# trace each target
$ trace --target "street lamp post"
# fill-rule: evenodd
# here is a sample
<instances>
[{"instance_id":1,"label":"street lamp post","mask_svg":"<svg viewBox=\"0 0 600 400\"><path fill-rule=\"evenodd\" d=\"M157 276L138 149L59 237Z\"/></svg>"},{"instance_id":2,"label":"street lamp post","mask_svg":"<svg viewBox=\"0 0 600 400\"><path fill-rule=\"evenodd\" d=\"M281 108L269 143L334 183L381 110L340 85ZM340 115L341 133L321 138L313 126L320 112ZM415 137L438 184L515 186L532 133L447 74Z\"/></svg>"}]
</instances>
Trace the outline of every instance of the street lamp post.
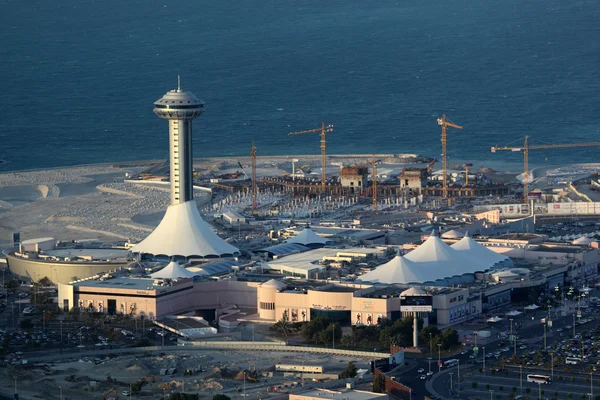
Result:
<instances>
[{"instance_id":1,"label":"street lamp post","mask_svg":"<svg viewBox=\"0 0 600 400\"><path fill-rule=\"evenodd\" d=\"M450 377L450 394L452 397L453 387L453 373L451 372L449 373Z\"/></svg>"},{"instance_id":2,"label":"street lamp post","mask_svg":"<svg viewBox=\"0 0 600 400\"><path fill-rule=\"evenodd\" d=\"M485 353L485 346L482 346L483 352L483 358L482 356L483 364L483 374L485 375L486 368L485 363L485 358L486 360Z\"/></svg>"},{"instance_id":3,"label":"street lamp post","mask_svg":"<svg viewBox=\"0 0 600 400\"><path fill-rule=\"evenodd\" d=\"M593 372L590 372L590 393L592 399L593 397Z\"/></svg>"},{"instance_id":4,"label":"street lamp post","mask_svg":"<svg viewBox=\"0 0 600 400\"><path fill-rule=\"evenodd\" d=\"M59 386L60 392L60 400L64 399L63 398L63 394L62 387Z\"/></svg>"},{"instance_id":5,"label":"street lamp post","mask_svg":"<svg viewBox=\"0 0 600 400\"><path fill-rule=\"evenodd\" d=\"M493 400L493 392L495 391L491 390L489 391L490 393L490 400Z\"/></svg>"},{"instance_id":6,"label":"street lamp post","mask_svg":"<svg viewBox=\"0 0 600 400\"><path fill-rule=\"evenodd\" d=\"M438 361L439 373L441 370L441 344L439 343L437 344L438 348Z\"/></svg>"},{"instance_id":7,"label":"street lamp post","mask_svg":"<svg viewBox=\"0 0 600 400\"><path fill-rule=\"evenodd\" d=\"M553 351L551 354L551 375L552 379L554 377L553 368L554 364L553 366L554 362L553 364Z\"/></svg>"},{"instance_id":8,"label":"street lamp post","mask_svg":"<svg viewBox=\"0 0 600 400\"><path fill-rule=\"evenodd\" d=\"M520 393L522 396L523 390L523 376L522 365L518 366L520 367Z\"/></svg>"},{"instance_id":9,"label":"street lamp post","mask_svg":"<svg viewBox=\"0 0 600 400\"><path fill-rule=\"evenodd\" d=\"M546 323L545 320L543 325L544 329L544 350L545 350L547 346L547 342L546 327Z\"/></svg>"},{"instance_id":10,"label":"street lamp post","mask_svg":"<svg viewBox=\"0 0 600 400\"><path fill-rule=\"evenodd\" d=\"M428 357L429 371L430 375L431 373L431 365L432 357Z\"/></svg>"},{"instance_id":11,"label":"street lamp post","mask_svg":"<svg viewBox=\"0 0 600 400\"><path fill-rule=\"evenodd\" d=\"M433 350L432 345L432 333L429 333L430 349L430 357L432 357L432 350L433 352L432 348Z\"/></svg>"},{"instance_id":12,"label":"street lamp post","mask_svg":"<svg viewBox=\"0 0 600 400\"><path fill-rule=\"evenodd\" d=\"M513 318L509 319L510 323L510 334L513 335Z\"/></svg>"},{"instance_id":13,"label":"street lamp post","mask_svg":"<svg viewBox=\"0 0 600 400\"><path fill-rule=\"evenodd\" d=\"M542 400L541 385L541 383L538 383L538 384L539 400Z\"/></svg>"}]
</instances>

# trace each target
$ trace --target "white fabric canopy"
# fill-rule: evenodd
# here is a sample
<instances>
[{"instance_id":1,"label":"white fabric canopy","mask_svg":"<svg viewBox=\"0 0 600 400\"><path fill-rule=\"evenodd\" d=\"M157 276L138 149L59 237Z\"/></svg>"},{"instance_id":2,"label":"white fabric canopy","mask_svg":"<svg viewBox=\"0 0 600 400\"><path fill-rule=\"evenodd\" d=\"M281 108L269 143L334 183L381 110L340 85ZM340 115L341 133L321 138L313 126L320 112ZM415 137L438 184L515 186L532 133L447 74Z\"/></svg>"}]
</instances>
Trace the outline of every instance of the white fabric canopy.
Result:
<instances>
[{"instance_id":1,"label":"white fabric canopy","mask_svg":"<svg viewBox=\"0 0 600 400\"><path fill-rule=\"evenodd\" d=\"M325 245L331 243L331 241L324 238L318 235L313 231L309 228L304 228L300 233L293 237L283 242L286 243L298 243L307 246L318 244L319 245Z\"/></svg>"},{"instance_id":2,"label":"white fabric canopy","mask_svg":"<svg viewBox=\"0 0 600 400\"><path fill-rule=\"evenodd\" d=\"M199 275L187 270L175 261L171 261L167 266L158 271L151 274L150 277L153 278L168 279L187 278L191 278L194 276Z\"/></svg>"},{"instance_id":3,"label":"white fabric canopy","mask_svg":"<svg viewBox=\"0 0 600 400\"><path fill-rule=\"evenodd\" d=\"M472 273L486 269L461 252L452 248L442 241L433 231L432 235L420 246L406 255L406 259L420 264L424 268L430 268L436 271L438 279Z\"/></svg>"},{"instance_id":4,"label":"white fabric canopy","mask_svg":"<svg viewBox=\"0 0 600 400\"><path fill-rule=\"evenodd\" d=\"M447 239L454 239L463 238L465 235L466 234L458 230L449 230L451 231L444 232L441 236L442 238Z\"/></svg>"},{"instance_id":5,"label":"white fabric canopy","mask_svg":"<svg viewBox=\"0 0 600 400\"><path fill-rule=\"evenodd\" d=\"M513 310L511 311L506 313L505 315L508 316L517 316L522 314L523 313L515 310Z\"/></svg>"},{"instance_id":6,"label":"white fabric canopy","mask_svg":"<svg viewBox=\"0 0 600 400\"><path fill-rule=\"evenodd\" d=\"M476 242L471 236L468 231L464 238L450 246L455 250L469 257L481 267L485 267L482 269L489 269L498 264L502 264L511 261L508 257L502 255L495 252Z\"/></svg>"},{"instance_id":7,"label":"white fabric canopy","mask_svg":"<svg viewBox=\"0 0 600 400\"><path fill-rule=\"evenodd\" d=\"M503 318L496 316L493 317L488 319L487 318L487 322L491 322L494 323L504 320Z\"/></svg>"},{"instance_id":8,"label":"white fabric canopy","mask_svg":"<svg viewBox=\"0 0 600 400\"><path fill-rule=\"evenodd\" d=\"M366 282L391 284L398 283L421 283L438 279L440 275L432 271L422 268L416 263L410 261L403 257L398 255L388 262L361 276L356 280Z\"/></svg>"},{"instance_id":9,"label":"white fabric canopy","mask_svg":"<svg viewBox=\"0 0 600 400\"><path fill-rule=\"evenodd\" d=\"M398 255L390 261L361 276L357 280L362 282L383 283L388 284L401 283L405 284L416 283L433 282L489 269L493 265L489 262L479 262L475 256L471 257L468 250L458 251L449 246L436 236L434 232L423 244L403 257Z\"/></svg>"},{"instance_id":10,"label":"white fabric canopy","mask_svg":"<svg viewBox=\"0 0 600 400\"><path fill-rule=\"evenodd\" d=\"M212 230L211 226L203 220L197 208L195 201L189 201L184 203L169 206L163 219L154 231L141 242L136 245L130 250L134 253L139 253L157 255L191 257L214 257L231 256L239 253L239 250L222 239Z\"/></svg>"},{"instance_id":11,"label":"white fabric canopy","mask_svg":"<svg viewBox=\"0 0 600 400\"><path fill-rule=\"evenodd\" d=\"M541 307L536 305L534 303L533 305L527 306L523 309L528 310L535 310Z\"/></svg>"},{"instance_id":12,"label":"white fabric canopy","mask_svg":"<svg viewBox=\"0 0 600 400\"><path fill-rule=\"evenodd\" d=\"M585 236L582 236L572 241L572 244L577 245L587 245L591 243L592 241L591 239Z\"/></svg>"}]
</instances>

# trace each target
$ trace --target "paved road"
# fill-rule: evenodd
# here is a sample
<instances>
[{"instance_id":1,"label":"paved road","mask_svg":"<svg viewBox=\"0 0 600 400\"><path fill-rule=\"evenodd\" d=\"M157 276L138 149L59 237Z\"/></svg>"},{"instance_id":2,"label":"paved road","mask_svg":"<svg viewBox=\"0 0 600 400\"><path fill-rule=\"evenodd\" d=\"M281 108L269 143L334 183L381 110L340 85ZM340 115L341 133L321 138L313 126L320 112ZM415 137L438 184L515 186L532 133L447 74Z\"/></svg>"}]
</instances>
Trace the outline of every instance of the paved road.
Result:
<instances>
[{"instance_id":1,"label":"paved road","mask_svg":"<svg viewBox=\"0 0 600 400\"><path fill-rule=\"evenodd\" d=\"M544 312L537 312L537 322L532 323L530 317L521 317L518 321L530 324L518 331L519 341L523 341L543 345L544 331L543 325L539 322L539 318L547 316ZM450 391L451 379L449 374L453 372L452 383L453 389L456 389L456 385L458 374L458 367L442 369L440 374L434 375L431 385L436 393L441 396L449 396ZM555 315L553 321L553 329L547 329L546 334L547 345L552 345L563 338L555 330L559 328L563 328L567 325L573 325L573 319L571 314L565 317L558 317ZM465 367L472 361L468 356L473 353L449 358L458 358L460 364L463 368L462 378L466 379ZM496 381L503 385L510 383L499 381L502 376L490 376L489 371L485 378L491 381L480 381L484 384L499 385ZM489 351L497 349L500 342L507 342L507 339L498 339L487 343L485 347ZM594 320L587 324L580 325L575 328L576 332L586 330L597 325L598 321ZM580 390L572 393L589 393L589 388L580 389L584 382L584 378L579 377L580 381L579 386ZM495 358L486 359L486 370L498 363ZM477 371L473 376L480 376L478 369L484 365L480 357L478 363L475 367ZM461 387L463 391L467 389L465 386L470 387L472 380L466 385L462 383ZM507 359L514 353L511 351L503 354ZM570 390L570 386L560 383L561 391L565 387ZM511 381L510 388L503 388L506 390L511 390L515 383ZM427 370L427 361L421 363ZM538 389L537 385L530 384L534 389ZM432 367L436 373L438 369L432 364ZM480 345L480 356L484 352ZM517 376L517 387L520 387L519 380ZM564 336L573 332L563 332ZM423 387L423 393L427 395L427 391ZM524 372L524 382L526 379L526 373ZM600 394L600 386L597 393ZM545 373L550 375L549 370ZM435 393L428 393L434 396ZM552 393L557 390L552 389ZM443 358L442 361L446 360L447 358ZM519 348L516 353L519 354Z\"/></svg>"}]
</instances>

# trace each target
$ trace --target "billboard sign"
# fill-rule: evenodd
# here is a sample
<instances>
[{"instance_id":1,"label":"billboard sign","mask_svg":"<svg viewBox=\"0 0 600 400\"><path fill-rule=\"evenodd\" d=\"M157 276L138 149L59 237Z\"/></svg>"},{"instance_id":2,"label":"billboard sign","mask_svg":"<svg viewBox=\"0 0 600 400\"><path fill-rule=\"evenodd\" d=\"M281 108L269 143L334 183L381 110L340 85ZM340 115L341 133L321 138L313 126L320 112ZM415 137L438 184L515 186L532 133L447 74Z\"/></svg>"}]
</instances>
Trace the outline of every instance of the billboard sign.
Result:
<instances>
[{"instance_id":1,"label":"billboard sign","mask_svg":"<svg viewBox=\"0 0 600 400\"><path fill-rule=\"evenodd\" d=\"M416 296L400 296L400 306L401 312L432 312L433 309L432 304L433 296L423 295Z\"/></svg>"}]
</instances>

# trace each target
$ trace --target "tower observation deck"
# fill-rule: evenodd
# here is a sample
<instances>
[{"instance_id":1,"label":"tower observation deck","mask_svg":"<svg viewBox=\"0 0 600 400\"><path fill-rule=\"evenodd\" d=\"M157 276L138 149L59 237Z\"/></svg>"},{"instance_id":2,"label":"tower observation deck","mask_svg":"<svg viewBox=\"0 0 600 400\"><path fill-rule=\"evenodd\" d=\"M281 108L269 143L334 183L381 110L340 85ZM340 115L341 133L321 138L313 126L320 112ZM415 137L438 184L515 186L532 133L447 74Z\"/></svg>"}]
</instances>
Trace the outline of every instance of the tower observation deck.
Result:
<instances>
[{"instance_id":1,"label":"tower observation deck","mask_svg":"<svg viewBox=\"0 0 600 400\"><path fill-rule=\"evenodd\" d=\"M193 184L192 121L203 113L205 104L190 92L182 91L178 82L178 89L169 91L161 98L154 103L154 113L158 116L169 121L171 202L162 220L152 233L131 249L132 253L185 258L193 257L199 258L235 257L239 254L239 250L218 236L210 225L203 220L194 199Z\"/></svg>"},{"instance_id":2,"label":"tower observation deck","mask_svg":"<svg viewBox=\"0 0 600 400\"><path fill-rule=\"evenodd\" d=\"M192 120L201 115L204 110L204 103L191 92L181 90L180 82L178 82L178 89L169 91L161 98L154 103L154 113L158 116L169 121L170 161L171 205L179 204L193 200L193 163L192 140Z\"/></svg>"}]
</instances>

